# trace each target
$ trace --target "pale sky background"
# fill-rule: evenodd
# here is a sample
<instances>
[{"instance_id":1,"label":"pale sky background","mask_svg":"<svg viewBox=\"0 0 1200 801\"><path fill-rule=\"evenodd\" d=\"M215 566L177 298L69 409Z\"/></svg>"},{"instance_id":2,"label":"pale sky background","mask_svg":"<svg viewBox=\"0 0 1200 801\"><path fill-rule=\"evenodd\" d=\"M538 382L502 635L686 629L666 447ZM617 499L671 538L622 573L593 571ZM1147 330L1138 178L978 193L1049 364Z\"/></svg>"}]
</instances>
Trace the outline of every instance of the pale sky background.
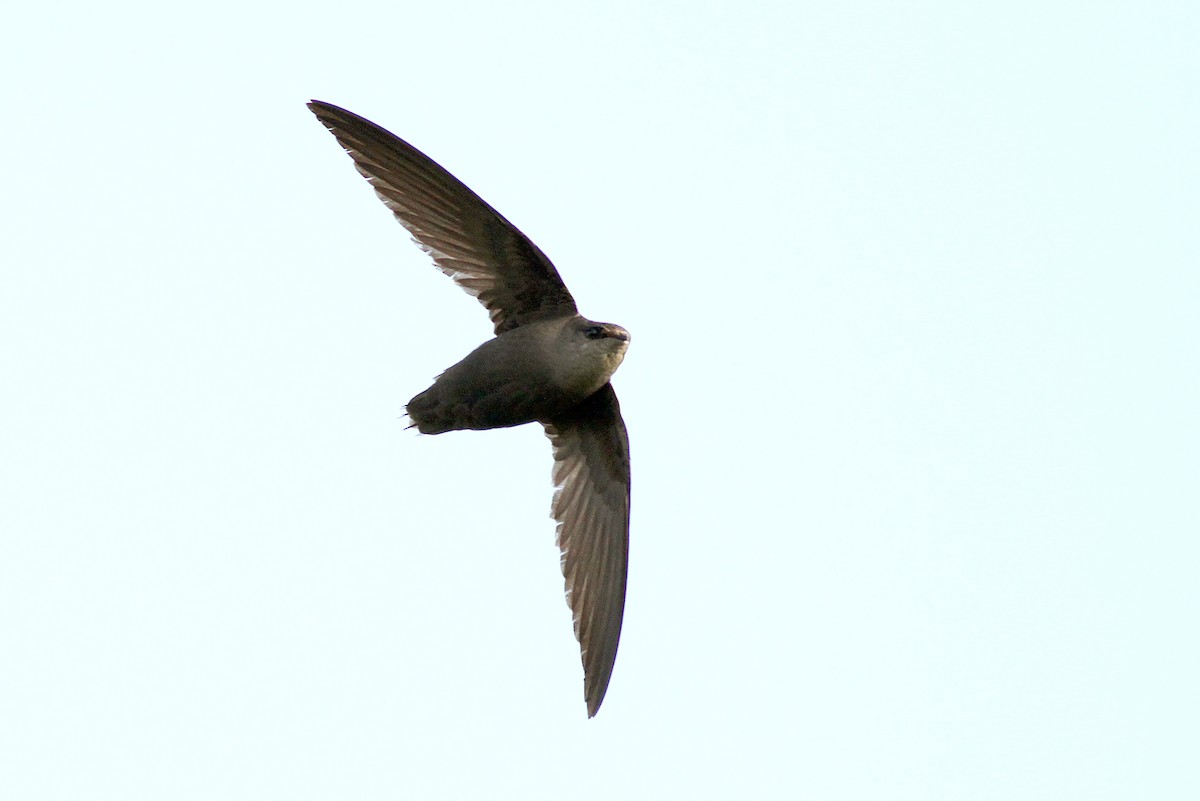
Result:
<instances>
[{"instance_id":1,"label":"pale sky background","mask_svg":"<svg viewBox=\"0 0 1200 801\"><path fill-rule=\"evenodd\" d=\"M4 220L0 318L0 798L13 801L264 799L819 799L823 801L1087 801L1200 798L1200 545L1200 322L1200 7L1195 3L388 3L23 3L0 22L0 202ZM616 381L633 443L632 560L624 636L606 704L589 722L549 516L551 451L539 427L423 438L403 429L402 404L491 333L486 314L415 247L303 103L315 96L369 117L424 149L525 231L554 260L585 315L627 326L634 342Z\"/></svg>"}]
</instances>

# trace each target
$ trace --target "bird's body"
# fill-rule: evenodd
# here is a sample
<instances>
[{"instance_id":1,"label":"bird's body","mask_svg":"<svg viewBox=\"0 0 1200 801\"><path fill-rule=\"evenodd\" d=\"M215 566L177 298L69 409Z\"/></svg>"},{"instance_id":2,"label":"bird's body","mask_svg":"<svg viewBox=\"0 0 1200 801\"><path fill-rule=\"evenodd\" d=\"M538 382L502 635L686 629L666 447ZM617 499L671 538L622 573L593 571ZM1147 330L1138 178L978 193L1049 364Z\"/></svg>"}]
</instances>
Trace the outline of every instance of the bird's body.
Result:
<instances>
[{"instance_id":1,"label":"bird's body","mask_svg":"<svg viewBox=\"0 0 1200 801\"><path fill-rule=\"evenodd\" d=\"M441 166L399 138L367 120L330 104L313 100L308 107L335 136L384 203L438 267L487 308L496 335L442 373L428 389L412 398L405 410L420 432L432 435L460 429L490 429L540 422L551 441L555 463L552 476L556 489L552 506L567 596L581 650L588 715L595 715L605 695L616 656L623 616L627 570L630 486L629 445L617 398L609 380L624 358L630 334L620 326L584 319L550 260L520 231Z\"/></svg>"},{"instance_id":2,"label":"bird's body","mask_svg":"<svg viewBox=\"0 0 1200 801\"><path fill-rule=\"evenodd\" d=\"M413 398L405 409L419 431L430 435L458 429L491 429L551 420L570 410L605 385L622 360L628 343L628 334L615 326L594 323L576 315L528 324L506 332L482 344L461 361L444 371L430 388ZM589 337L588 331L607 335Z\"/></svg>"}]
</instances>

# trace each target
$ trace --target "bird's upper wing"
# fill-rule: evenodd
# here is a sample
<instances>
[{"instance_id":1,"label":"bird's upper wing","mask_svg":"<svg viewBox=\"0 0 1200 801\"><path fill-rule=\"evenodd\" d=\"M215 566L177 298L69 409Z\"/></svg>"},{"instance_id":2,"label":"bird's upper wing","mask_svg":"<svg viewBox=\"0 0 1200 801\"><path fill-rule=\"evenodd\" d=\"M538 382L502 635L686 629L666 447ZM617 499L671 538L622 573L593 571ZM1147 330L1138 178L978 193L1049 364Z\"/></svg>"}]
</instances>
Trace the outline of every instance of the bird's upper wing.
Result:
<instances>
[{"instance_id":1,"label":"bird's upper wing","mask_svg":"<svg viewBox=\"0 0 1200 801\"><path fill-rule=\"evenodd\" d=\"M556 489L551 512L558 522L557 535L568 603L572 611L576 636L580 643L585 677L585 696L589 717L595 714L604 698L614 665L622 623L626 587L630 498L630 466L628 437L612 384L608 384L565 416L543 423L553 448L555 463L553 477Z\"/></svg>"},{"instance_id":2,"label":"bird's upper wing","mask_svg":"<svg viewBox=\"0 0 1200 801\"><path fill-rule=\"evenodd\" d=\"M431 255L438 267L469 293L477 297L489 312L497 335L523 323L576 313L575 302L549 259L524 234L441 166L407 143L381 127L342 108L314 100L307 105L339 141L384 202L421 248Z\"/></svg>"}]
</instances>

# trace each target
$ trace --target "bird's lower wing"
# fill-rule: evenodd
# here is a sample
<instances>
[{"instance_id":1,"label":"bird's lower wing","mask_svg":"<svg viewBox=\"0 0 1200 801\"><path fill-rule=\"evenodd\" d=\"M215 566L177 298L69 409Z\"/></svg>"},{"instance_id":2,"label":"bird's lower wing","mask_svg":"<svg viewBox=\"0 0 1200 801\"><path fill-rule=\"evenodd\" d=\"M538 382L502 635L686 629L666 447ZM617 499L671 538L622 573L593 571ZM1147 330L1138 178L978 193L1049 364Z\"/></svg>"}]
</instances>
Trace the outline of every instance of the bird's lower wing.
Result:
<instances>
[{"instance_id":1,"label":"bird's lower wing","mask_svg":"<svg viewBox=\"0 0 1200 801\"><path fill-rule=\"evenodd\" d=\"M556 489L551 510L558 523L557 538L565 580L567 600L573 614L575 632L581 648L585 679L585 697L590 718L596 713L606 693L617 652L622 623L626 587L630 498L630 469L628 437L614 389L608 384L565 416L542 422L552 443L555 462L553 478Z\"/></svg>"}]
</instances>

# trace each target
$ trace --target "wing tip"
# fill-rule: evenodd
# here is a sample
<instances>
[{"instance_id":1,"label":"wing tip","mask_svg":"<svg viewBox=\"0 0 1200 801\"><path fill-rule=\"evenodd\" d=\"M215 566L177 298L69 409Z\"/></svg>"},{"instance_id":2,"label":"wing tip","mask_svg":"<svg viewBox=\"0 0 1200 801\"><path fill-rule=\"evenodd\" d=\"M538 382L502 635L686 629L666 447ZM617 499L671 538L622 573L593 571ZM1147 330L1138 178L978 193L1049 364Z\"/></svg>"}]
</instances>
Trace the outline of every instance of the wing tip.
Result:
<instances>
[{"instance_id":1,"label":"wing tip","mask_svg":"<svg viewBox=\"0 0 1200 801\"><path fill-rule=\"evenodd\" d=\"M588 719L594 718L598 712L604 700L607 690L607 686L591 688L590 692L585 692L585 700L587 708Z\"/></svg>"}]
</instances>

